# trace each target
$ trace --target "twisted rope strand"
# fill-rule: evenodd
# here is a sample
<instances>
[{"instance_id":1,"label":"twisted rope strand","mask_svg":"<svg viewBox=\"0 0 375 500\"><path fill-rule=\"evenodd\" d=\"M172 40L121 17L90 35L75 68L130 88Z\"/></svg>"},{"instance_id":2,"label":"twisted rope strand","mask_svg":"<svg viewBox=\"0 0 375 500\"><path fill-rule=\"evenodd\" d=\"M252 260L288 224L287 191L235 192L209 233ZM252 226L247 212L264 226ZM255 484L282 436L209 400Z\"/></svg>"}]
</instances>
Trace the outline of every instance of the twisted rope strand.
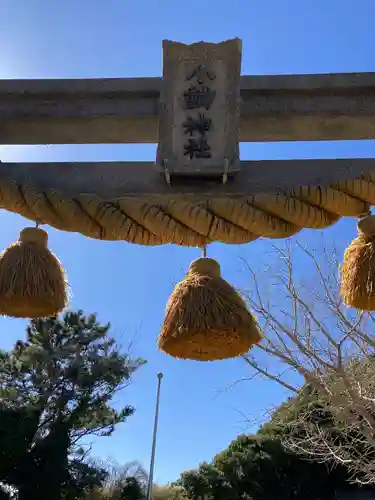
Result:
<instances>
[{"instance_id":1,"label":"twisted rope strand","mask_svg":"<svg viewBox=\"0 0 375 500\"><path fill-rule=\"evenodd\" d=\"M260 237L275 238L288 238L305 228L322 229L336 223L341 217L348 216L358 217L369 210L371 205L375 204L375 173L370 173L362 178L349 181L339 181L328 187L301 187L286 193L274 194L263 194L241 199L213 199L206 201L192 203L178 199L164 203L152 201L124 199L118 200L103 200L94 195L83 195L75 199L65 198L53 190L43 192L32 186L26 185L18 186L13 180L1 180L0 185L0 208L19 214L35 222L46 224L61 230L81 233L91 238L113 241L122 240L142 245L160 245L170 243L185 246L203 247L213 241L231 244L241 244L253 241Z\"/></svg>"}]
</instances>

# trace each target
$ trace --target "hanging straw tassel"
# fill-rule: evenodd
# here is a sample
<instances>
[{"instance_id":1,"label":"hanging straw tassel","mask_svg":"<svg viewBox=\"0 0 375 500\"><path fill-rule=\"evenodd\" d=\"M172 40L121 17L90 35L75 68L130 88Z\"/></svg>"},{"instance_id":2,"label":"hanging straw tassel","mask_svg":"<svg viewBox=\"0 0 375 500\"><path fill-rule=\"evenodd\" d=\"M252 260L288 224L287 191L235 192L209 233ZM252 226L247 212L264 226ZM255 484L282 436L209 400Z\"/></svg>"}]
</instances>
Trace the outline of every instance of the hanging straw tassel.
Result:
<instances>
[{"instance_id":1,"label":"hanging straw tassel","mask_svg":"<svg viewBox=\"0 0 375 500\"><path fill-rule=\"evenodd\" d=\"M30 227L22 230L18 241L10 245L0 256L0 314L14 317L29 318L38 318L58 314L66 307L68 299L66 282L63 268L54 254L47 247L48 235L43 229Z\"/></svg>"},{"instance_id":2,"label":"hanging straw tassel","mask_svg":"<svg viewBox=\"0 0 375 500\"><path fill-rule=\"evenodd\" d=\"M201 258L191 263L187 277L176 286L167 304L165 319L158 340L158 346L160 350L176 358L204 361L211 361L235 357L245 353L262 338L254 317L248 310L244 301L237 291L220 276L220 266L215 260L208 258Z\"/></svg>"},{"instance_id":3,"label":"hanging straw tassel","mask_svg":"<svg viewBox=\"0 0 375 500\"><path fill-rule=\"evenodd\" d=\"M344 260L341 271L341 278L342 280L340 293L345 304L360 310L375 311L375 216L369 215L358 221L358 236L352 242L346 250L344 254Z\"/></svg>"}]
</instances>

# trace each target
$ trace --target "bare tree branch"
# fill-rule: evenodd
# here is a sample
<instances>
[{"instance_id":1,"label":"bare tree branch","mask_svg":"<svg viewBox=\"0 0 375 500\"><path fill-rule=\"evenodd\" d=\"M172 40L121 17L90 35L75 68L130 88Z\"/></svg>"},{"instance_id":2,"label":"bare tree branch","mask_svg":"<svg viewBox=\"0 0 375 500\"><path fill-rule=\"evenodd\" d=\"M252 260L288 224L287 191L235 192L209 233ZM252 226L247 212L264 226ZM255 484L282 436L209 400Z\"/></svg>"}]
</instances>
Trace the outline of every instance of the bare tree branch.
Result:
<instances>
[{"instance_id":1,"label":"bare tree branch","mask_svg":"<svg viewBox=\"0 0 375 500\"><path fill-rule=\"evenodd\" d=\"M243 358L251 373L245 380L257 374L279 384L298 397L310 397L315 401L314 405L305 405L289 424L291 432L286 434L285 445L293 451L312 459L333 464L344 464L352 473L355 480L365 483L375 483L375 339L374 334L375 316L350 309L345 306L339 294L339 264L336 249L323 244L320 252L309 249L298 243L288 241L283 247L275 247L277 262L259 274L244 260L244 264L252 280L250 290L243 293L260 323L264 336L262 343ZM330 415L331 422L321 422L322 411ZM303 390L305 386L311 387L310 396Z\"/></svg>"}]
</instances>

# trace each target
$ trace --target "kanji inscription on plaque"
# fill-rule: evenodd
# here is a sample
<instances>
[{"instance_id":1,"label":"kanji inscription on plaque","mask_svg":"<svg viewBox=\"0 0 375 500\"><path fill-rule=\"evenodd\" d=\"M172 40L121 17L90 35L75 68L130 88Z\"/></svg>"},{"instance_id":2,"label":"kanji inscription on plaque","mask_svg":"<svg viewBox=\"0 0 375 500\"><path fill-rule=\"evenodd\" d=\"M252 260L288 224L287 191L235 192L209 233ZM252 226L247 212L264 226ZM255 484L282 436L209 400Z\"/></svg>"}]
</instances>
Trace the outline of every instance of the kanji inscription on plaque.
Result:
<instances>
[{"instance_id":1,"label":"kanji inscription on plaque","mask_svg":"<svg viewBox=\"0 0 375 500\"><path fill-rule=\"evenodd\" d=\"M235 39L217 44L200 42L190 45L167 41L163 41L163 81L160 100L159 137L157 156L157 164L163 167L166 159L170 173L181 175L221 175L226 167L228 174L239 170L239 146L238 137L240 100L241 40Z\"/></svg>"}]
</instances>

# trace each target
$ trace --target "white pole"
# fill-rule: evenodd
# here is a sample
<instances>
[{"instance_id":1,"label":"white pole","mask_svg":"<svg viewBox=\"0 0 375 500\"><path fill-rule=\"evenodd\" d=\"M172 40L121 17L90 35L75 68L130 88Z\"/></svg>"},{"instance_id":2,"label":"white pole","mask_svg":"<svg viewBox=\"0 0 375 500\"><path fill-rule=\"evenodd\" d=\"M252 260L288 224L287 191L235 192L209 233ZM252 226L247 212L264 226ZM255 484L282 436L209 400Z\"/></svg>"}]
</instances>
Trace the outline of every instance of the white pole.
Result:
<instances>
[{"instance_id":1,"label":"white pole","mask_svg":"<svg viewBox=\"0 0 375 500\"><path fill-rule=\"evenodd\" d=\"M151 500L152 495L153 481L154 465L155 461L156 443L158 423L159 410L160 400L160 394L161 382L163 377L163 373L159 372L157 375L158 380L157 391L155 414L154 425L152 446L151 457L150 465L149 476L147 491L147 500Z\"/></svg>"}]
</instances>

